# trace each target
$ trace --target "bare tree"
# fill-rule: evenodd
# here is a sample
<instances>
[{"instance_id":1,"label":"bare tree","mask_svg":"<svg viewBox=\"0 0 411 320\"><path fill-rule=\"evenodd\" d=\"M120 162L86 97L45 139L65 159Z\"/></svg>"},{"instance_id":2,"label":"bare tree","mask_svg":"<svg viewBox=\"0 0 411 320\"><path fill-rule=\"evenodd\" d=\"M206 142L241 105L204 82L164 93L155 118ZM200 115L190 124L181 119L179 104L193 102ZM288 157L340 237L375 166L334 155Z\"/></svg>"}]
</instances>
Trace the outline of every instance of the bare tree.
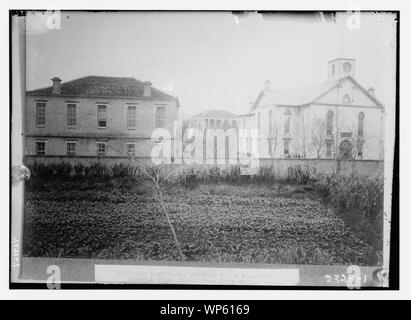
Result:
<instances>
[{"instance_id":1,"label":"bare tree","mask_svg":"<svg viewBox=\"0 0 411 320\"><path fill-rule=\"evenodd\" d=\"M307 154L307 147L309 135L310 126L309 115L305 113L304 107L299 107L296 112L292 136L296 138L294 138L294 149L302 158L306 158Z\"/></svg>"},{"instance_id":2,"label":"bare tree","mask_svg":"<svg viewBox=\"0 0 411 320\"><path fill-rule=\"evenodd\" d=\"M182 251L181 246L176 233L173 225L171 221L169 213L164 203L163 193L162 190L165 182L167 182L172 176L176 174L176 170L171 168L168 173L161 165L150 165L139 159L135 155L123 150L116 148L107 142L107 146L111 149L117 152L122 155L129 160L132 165L135 169L136 174L140 173L145 178L138 181L150 190L158 201L161 207L163 213L166 218L169 227L176 247L181 261L185 261L185 257ZM127 207L132 204L135 200L132 200L131 202L127 204Z\"/></svg>"},{"instance_id":3,"label":"bare tree","mask_svg":"<svg viewBox=\"0 0 411 320\"><path fill-rule=\"evenodd\" d=\"M353 175L355 171L355 160L362 159L363 151L364 147L370 149L373 147L376 141L378 145L379 138L371 134L366 130L359 130L357 121L350 121L342 115L338 113L339 121L338 126L333 137L334 157L337 163L337 172L339 173L341 169L341 165L343 161L351 161Z\"/></svg>"},{"instance_id":4,"label":"bare tree","mask_svg":"<svg viewBox=\"0 0 411 320\"><path fill-rule=\"evenodd\" d=\"M325 120L320 118L314 121L312 126L310 130L310 145L309 150L315 150L318 159L321 158L321 151L326 147L327 141L327 125Z\"/></svg>"},{"instance_id":5,"label":"bare tree","mask_svg":"<svg viewBox=\"0 0 411 320\"><path fill-rule=\"evenodd\" d=\"M351 161L352 165L352 173L355 169L355 160L362 158L363 148L372 148L376 141L378 145L378 138L370 135L368 132L363 130L359 131L357 121L348 121L344 115L337 111L336 114L337 119L335 123L336 127L331 129L331 134L327 129L327 120L323 118L316 118L311 124L309 131L310 138L307 150L309 152L315 150L318 159L321 157L322 150L329 144L331 148L329 157L336 161L336 172L340 174L342 161ZM305 132L304 129L300 129L300 132Z\"/></svg>"}]
</instances>

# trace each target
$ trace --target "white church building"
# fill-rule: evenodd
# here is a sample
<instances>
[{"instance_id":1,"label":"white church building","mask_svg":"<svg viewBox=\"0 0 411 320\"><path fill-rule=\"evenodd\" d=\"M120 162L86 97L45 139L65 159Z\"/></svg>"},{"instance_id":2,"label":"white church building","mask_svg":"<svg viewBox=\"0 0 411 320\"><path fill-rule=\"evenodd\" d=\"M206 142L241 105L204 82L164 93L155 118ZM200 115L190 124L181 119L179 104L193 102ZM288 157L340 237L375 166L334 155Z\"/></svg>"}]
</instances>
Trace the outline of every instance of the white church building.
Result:
<instances>
[{"instance_id":1,"label":"white church building","mask_svg":"<svg viewBox=\"0 0 411 320\"><path fill-rule=\"evenodd\" d=\"M252 104L250 113L238 117L238 129L256 129L258 133L258 139L248 141L249 138L240 138L240 143L250 150L252 141L258 141L259 158L318 158L325 159L330 158L376 160L383 160L384 116L384 107L377 99L373 88L366 89L355 80L355 59L338 58L328 62L328 72L327 81L317 86L295 90L278 91L271 88L270 81L266 81L263 89Z\"/></svg>"}]
</instances>

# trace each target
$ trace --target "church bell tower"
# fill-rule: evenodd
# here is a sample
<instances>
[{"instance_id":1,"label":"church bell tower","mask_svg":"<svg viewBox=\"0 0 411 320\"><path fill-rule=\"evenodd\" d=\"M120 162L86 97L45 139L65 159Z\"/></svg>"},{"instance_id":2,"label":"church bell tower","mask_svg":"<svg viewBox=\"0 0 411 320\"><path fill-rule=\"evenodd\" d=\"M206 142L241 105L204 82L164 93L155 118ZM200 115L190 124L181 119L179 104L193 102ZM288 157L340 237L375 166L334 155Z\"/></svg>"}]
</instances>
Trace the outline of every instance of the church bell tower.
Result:
<instances>
[{"instance_id":1,"label":"church bell tower","mask_svg":"<svg viewBox=\"0 0 411 320\"><path fill-rule=\"evenodd\" d=\"M343 58L338 58L328 62L328 82L333 82L347 76L350 76L354 78L355 74L355 59Z\"/></svg>"}]
</instances>

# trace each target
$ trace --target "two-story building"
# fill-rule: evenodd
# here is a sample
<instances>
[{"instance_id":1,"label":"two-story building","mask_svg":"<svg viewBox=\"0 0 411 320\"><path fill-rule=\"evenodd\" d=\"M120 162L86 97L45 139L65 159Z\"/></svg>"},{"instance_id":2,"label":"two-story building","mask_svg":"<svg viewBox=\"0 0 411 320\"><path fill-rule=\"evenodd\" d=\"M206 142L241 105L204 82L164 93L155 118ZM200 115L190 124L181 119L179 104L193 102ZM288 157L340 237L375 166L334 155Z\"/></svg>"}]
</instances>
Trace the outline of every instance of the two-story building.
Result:
<instances>
[{"instance_id":1,"label":"two-story building","mask_svg":"<svg viewBox=\"0 0 411 320\"><path fill-rule=\"evenodd\" d=\"M174 121L178 120L179 103L178 99L151 86L150 81L142 82L134 78L118 77L89 76L64 83L57 77L52 78L52 86L26 92L25 119L25 156L40 161L49 158L61 159L74 157L92 159L124 157L128 153L138 157L149 157L154 144L159 142L151 140L152 132L157 128L166 128L171 134L174 129Z\"/></svg>"},{"instance_id":2,"label":"two-story building","mask_svg":"<svg viewBox=\"0 0 411 320\"><path fill-rule=\"evenodd\" d=\"M231 160L233 162L237 160L238 141L237 136L237 116L234 114L225 110L220 110L213 109L209 110L206 110L189 118L187 121L187 132L191 132L192 135L202 140L202 150L197 152L195 158L198 163L204 163L223 164L227 163ZM201 147L197 144L197 148ZM198 133L201 137L197 136Z\"/></svg>"},{"instance_id":3,"label":"two-story building","mask_svg":"<svg viewBox=\"0 0 411 320\"><path fill-rule=\"evenodd\" d=\"M188 128L194 128L198 130L203 131L206 129L222 129L226 130L230 128L237 128L237 116L230 112L223 110L207 110L200 113L188 119Z\"/></svg>"}]
</instances>

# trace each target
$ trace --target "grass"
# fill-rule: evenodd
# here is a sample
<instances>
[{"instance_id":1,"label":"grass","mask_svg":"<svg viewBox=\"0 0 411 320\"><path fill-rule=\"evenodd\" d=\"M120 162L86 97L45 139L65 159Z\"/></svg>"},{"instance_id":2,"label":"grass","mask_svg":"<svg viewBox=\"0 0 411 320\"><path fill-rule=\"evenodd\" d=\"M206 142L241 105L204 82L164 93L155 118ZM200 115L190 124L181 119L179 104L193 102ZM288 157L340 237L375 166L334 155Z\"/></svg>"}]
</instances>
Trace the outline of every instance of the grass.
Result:
<instances>
[{"instance_id":1,"label":"grass","mask_svg":"<svg viewBox=\"0 0 411 320\"><path fill-rule=\"evenodd\" d=\"M355 236L346 225L325 206L309 197L302 198L298 188L284 185L261 186L257 184L233 186L229 184L206 184L195 188L167 187L165 193L165 204L171 216L182 245L182 249L188 261L252 263L322 264L328 265L355 263L361 265L367 264L367 254L369 247ZM23 252L28 256L160 260L179 260L168 228L157 203L141 188L112 192L117 189L84 193L77 190L32 192L27 193Z\"/></svg>"},{"instance_id":2,"label":"grass","mask_svg":"<svg viewBox=\"0 0 411 320\"><path fill-rule=\"evenodd\" d=\"M164 183L165 205L171 216L187 259L192 261L312 264L347 264L372 265L381 264L383 183L380 178L341 177L337 175L321 175L311 168L304 166L292 166L282 175L273 168L261 168L255 176L241 176L239 167L225 168L185 169ZM99 164L88 167L63 164L49 166L37 165L32 168L32 177L27 185L24 242L24 254L32 256L50 256L160 260L177 260L176 252L169 231L161 214L158 204L146 187L140 183L143 178L135 168L125 165L106 167Z\"/></svg>"},{"instance_id":3,"label":"grass","mask_svg":"<svg viewBox=\"0 0 411 320\"><path fill-rule=\"evenodd\" d=\"M322 196L323 202L332 207L336 213L353 231L357 236L368 244L372 249L370 260L372 264L382 264L383 235L383 223L384 211L383 207L384 193L384 182L382 178L357 177L353 176L349 177L343 177L334 175L324 177L316 182L316 188Z\"/></svg>"}]
</instances>

